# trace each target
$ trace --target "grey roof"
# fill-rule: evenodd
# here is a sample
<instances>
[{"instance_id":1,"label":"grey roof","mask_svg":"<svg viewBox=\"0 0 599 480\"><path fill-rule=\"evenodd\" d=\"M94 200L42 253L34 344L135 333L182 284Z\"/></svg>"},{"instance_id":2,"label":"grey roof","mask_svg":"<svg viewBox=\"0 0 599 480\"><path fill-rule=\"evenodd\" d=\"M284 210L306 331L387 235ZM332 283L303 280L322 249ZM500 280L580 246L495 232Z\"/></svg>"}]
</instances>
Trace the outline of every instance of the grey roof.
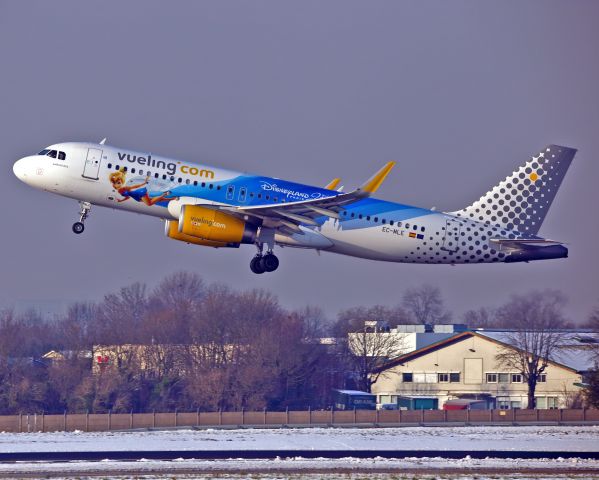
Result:
<instances>
[{"instance_id":1,"label":"grey roof","mask_svg":"<svg viewBox=\"0 0 599 480\"><path fill-rule=\"evenodd\" d=\"M336 391L343 394L354 395L372 396L376 396L375 395L370 393L361 391L353 390L348 390L336 389Z\"/></svg>"},{"instance_id":2,"label":"grey roof","mask_svg":"<svg viewBox=\"0 0 599 480\"><path fill-rule=\"evenodd\" d=\"M571 331L559 331L561 346L557 350L551 360L577 371L578 372L583 372L597 367L597 363L599 355L599 334L591 332ZM513 331L503 330L477 330L476 333L480 335L505 344L512 344L510 338L514 333Z\"/></svg>"}]
</instances>

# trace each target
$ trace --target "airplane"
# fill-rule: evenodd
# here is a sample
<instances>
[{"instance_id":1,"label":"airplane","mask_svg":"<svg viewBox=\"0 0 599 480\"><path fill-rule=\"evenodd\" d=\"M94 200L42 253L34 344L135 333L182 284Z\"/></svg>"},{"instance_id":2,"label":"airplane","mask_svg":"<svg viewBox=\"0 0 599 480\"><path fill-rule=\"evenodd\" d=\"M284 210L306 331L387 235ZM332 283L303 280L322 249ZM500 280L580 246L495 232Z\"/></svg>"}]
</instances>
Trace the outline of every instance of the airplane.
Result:
<instances>
[{"instance_id":1,"label":"airplane","mask_svg":"<svg viewBox=\"0 0 599 480\"><path fill-rule=\"evenodd\" d=\"M396 163L388 162L363 184L346 193L337 178L322 188L264 176L258 176L111 146L103 139L100 143L72 142L50 145L38 153L18 160L13 167L16 178L33 187L79 201L79 220L71 227L74 233L81 234L93 205L155 216L165 220L165 233L168 238L196 245L220 248L236 248L243 244L255 244L257 252L250 262L250 270L257 274L276 271L280 261L274 253L275 246L311 249L387 262L435 264L508 263L568 257L568 250L561 242L543 238L537 234L562 181L576 153L576 149L557 145L547 146L470 205L458 211L444 212L372 198Z\"/></svg>"}]
</instances>

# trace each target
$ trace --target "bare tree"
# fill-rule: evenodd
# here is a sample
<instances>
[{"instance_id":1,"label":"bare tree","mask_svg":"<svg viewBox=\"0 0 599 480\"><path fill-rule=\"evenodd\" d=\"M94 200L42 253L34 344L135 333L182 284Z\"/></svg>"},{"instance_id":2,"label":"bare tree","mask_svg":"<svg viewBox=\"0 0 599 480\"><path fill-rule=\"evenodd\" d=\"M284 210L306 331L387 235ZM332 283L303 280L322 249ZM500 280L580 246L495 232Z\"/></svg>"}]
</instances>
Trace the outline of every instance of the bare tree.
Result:
<instances>
[{"instance_id":1,"label":"bare tree","mask_svg":"<svg viewBox=\"0 0 599 480\"><path fill-rule=\"evenodd\" d=\"M338 313L337 320L332 327L332 334L340 338L345 337L348 333L359 331L363 326L365 320L372 320L382 322L390 326L413 323L407 312L400 306L393 307L381 305L367 306L358 306L342 310Z\"/></svg>"},{"instance_id":2,"label":"bare tree","mask_svg":"<svg viewBox=\"0 0 599 480\"><path fill-rule=\"evenodd\" d=\"M371 392L372 385L377 382L383 372L379 367L394 358L400 355L404 352L406 347L405 334L394 332L372 332L365 326L358 332L349 333L347 337L347 356L353 371L357 378L357 382L358 386L362 391Z\"/></svg>"},{"instance_id":3,"label":"bare tree","mask_svg":"<svg viewBox=\"0 0 599 480\"><path fill-rule=\"evenodd\" d=\"M536 387L540 377L546 370L549 363L554 357L560 345L561 332L557 329L563 328L564 322L562 314L562 309L566 299L560 292L548 290L541 292L531 292L525 295L515 295L509 302L499 309L497 315L499 320L506 325L511 325L512 331L506 333L506 340L507 346L502 347L496 358L501 365L521 374L528 387L528 408L532 409L536 407L535 395Z\"/></svg>"},{"instance_id":4,"label":"bare tree","mask_svg":"<svg viewBox=\"0 0 599 480\"><path fill-rule=\"evenodd\" d=\"M412 314L413 318L416 323L434 325L440 323L445 323L451 320L451 314L444 310L443 299L439 288L428 284L424 284L418 287L409 288L405 293L403 297L403 306Z\"/></svg>"},{"instance_id":5,"label":"bare tree","mask_svg":"<svg viewBox=\"0 0 599 480\"><path fill-rule=\"evenodd\" d=\"M465 312L463 316L463 320L466 325L471 328L494 328L498 327L496 316L496 312L492 309L486 307L482 307L476 310L472 309Z\"/></svg>"}]
</instances>

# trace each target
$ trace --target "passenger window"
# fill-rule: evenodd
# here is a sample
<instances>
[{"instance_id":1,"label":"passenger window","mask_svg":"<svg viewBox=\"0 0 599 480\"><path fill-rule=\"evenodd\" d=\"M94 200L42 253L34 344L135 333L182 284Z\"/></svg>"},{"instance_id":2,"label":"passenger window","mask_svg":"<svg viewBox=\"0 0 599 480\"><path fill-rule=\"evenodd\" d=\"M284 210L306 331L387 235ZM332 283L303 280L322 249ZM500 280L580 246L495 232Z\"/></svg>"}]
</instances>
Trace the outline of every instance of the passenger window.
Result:
<instances>
[{"instance_id":1,"label":"passenger window","mask_svg":"<svg viewBox=\"0 0 599 480\"><path fill-rule=\"evenodd\" d=\"M378 222L378 217L375 217L374 220L375 223Z\"/></svg>"},{"instance_id":2,"label":"passenger window","mask_svg":"<svg viewBox=\"0 0 599 480\"><path fill-rule=\"evenodd\" d=\"M371 217L369 216L366 217L367 221L370 221Z\"/></svg>"},{"instance_id":3,"label":"passenger window","mask_svg":"<svg viewBox=\"0 0 599 480\"><path fill-rule=\"evenodd\" d=\"M159 174L157 173L155 173L154 176L157 180L159 178Z\"/></svg>"},{"instance_id":4,"label":"passenger window","mask_svg":"<svg viewBox=\"0 0 599 480\"><path fill-rule=\"evenodd\" d=\"M421 227L421 231L424 232L425 231L425 227Z\"/></svg>"},{"instance_id":5,"label":"passenger window","mask_svg":"<svg viewBox=\"0 0 599 480\"><path fill-rule=\"evenodd\" d=\"M65 152L60 151L59 153L58 151L58 159L60 160L64 160L66 159L66 155Z\"/></svg>"},{"instance_id":6,"label":"passenger window","mask_svg":"<svg viewBox=\"0 0 599 480\"><path fill-rule=\"evenodd\" d=\"M184 182L188 185L191 183L190 180L191 179L186 179L186 182Z\"/></svg>"},{"instance_id":7,"label":"passenger window","mask_svg":"<svg viewBox=\"0 0 599 480\"><path fill-rule=\"evenodd\" d=\"M209 189L213 189L213 184L209 184Z\"/></svg>"},{"instance_id":8,"label":"passenger window","mask_svg":"<svg viewBox=\"0 0 599 480\"><path fill-rule=\"evenodd\" d=\"M219 184L217 187L217 190L221 190L221 186Z\"/></svg>"},{"instance_id":9,"label":"passenger window","mask_svg":"<svg viewBox=\"0 0 599 480\"><path fill-rule=\"evenodd\" d=\"M182 183L182 179L180 176L178 179L178 183Z\"/></svg>"},{"instance_id":10,"label":"passenger window","mask_svg":"<svg viewBox=\"0 0 599 480\"><path fill-rule=\"evenodd\" d=\"M413 230L417 230L418 229L417 225L413 225Z\"/></svg>"},{"instance_id":11,"label":"passenger window","mask_svg":"<svg viewBox=\"0 0 599 480\"><path fill-rule=\"evenodd\" d=\"M195 180L193 183L194 186L197 186L198 184L197 180L196 182Z\"/></svg>"},{"instance_id":12,"label":"passenger window","mask_svg":"<svg viewBox=\"0 0 599 480\"><path fill-rule=\"evenodd\" d=\"M229 185L227 188L226 199L229 200L233 200L234 196L235 186L233 185Z\"/></svg>"},{"instance_id":13,"label":"passenger window","mask_svg":"<svg viewBox=\"0 0 599 480\"><path fill-rule=\"evenodd\" d=\"M241 187L239 191L239 193L238 200L241 202L245 202L246 198L246 195L247 191L246 187Z\"/></svg>"},{"instance_id":14,"label":"passenger window","mask_svg":"<svg viewBox=\"0 0 599 480\"><path fill-rule=\"evenodd\" d=\"M110 162L107 166L108 169L111 169L112 168L112 164Z\"/></svg>"},{"instance_id":15,"label":"passenger window","mask_svg":"<svg viewBox=\"0 0 599 480\"><path fill-rule=\"evenodd\" d=\"M394 221L392 220L389 222L390 226L393 226L394 225Z\"/></svg>"},{"instance_id":16,"label":"passenger window","mask_svg":"<svg viewBox=\"0 0 599 480\"><path fill-rule=\"evenodd\" d=\"M136 170L137 169L133 168L131 169L131 173L133 173L134 174Z\"/></svg>"},{"instance_id":17,"label":"passenger window","mask_svg":"<svg viewBox=\"0 0 599 480\"><path fill-rule=\"evenodd\" d=\"M164 181L165 180L167 179L167 175L165 174L164 173L162 177Z\"/></svg>"},{"instance_id":18,"label":"passenger window","mask_svg":"<svg viewBox=\"0 0 599 480\"><path fill-rule=\"evenodd\" d=\"M201 187L205 187L206 186L205 182L202 182Z\"/></svg>"}]
</instances>

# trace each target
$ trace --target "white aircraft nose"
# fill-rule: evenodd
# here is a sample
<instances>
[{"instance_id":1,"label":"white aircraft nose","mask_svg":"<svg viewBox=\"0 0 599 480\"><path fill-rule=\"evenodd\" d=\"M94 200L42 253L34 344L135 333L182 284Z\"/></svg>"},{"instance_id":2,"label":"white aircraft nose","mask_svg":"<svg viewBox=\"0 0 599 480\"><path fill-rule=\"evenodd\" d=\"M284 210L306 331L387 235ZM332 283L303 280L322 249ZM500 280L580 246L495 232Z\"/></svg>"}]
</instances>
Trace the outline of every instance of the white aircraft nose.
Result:
<instances>
[{"instance_id":1,"label":"white aircraft nose","mask_svg":"<svg viewBox=\"0 0 599 480\"><path fill-rule=\"evenodd\" d=\"M23 180L26 176L26 158L22 158L22 159L16 161L13 166L13 172L16 177L21 180Z\"/></svg>"}]
</instances>

